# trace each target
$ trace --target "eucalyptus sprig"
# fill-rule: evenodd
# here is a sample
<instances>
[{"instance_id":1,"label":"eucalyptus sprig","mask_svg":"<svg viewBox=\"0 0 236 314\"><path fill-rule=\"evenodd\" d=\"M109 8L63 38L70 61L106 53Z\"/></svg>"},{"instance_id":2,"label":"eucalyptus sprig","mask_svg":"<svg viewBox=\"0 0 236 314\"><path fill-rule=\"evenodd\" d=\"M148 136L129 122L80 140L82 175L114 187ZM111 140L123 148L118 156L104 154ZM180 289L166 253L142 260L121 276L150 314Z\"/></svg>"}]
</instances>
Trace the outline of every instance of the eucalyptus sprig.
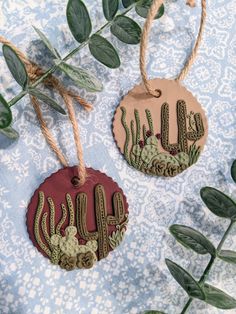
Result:
<instances>
[{"instance_id":1,"label":"eucalyptus sprig","mask_svg":"<svg viewBox=\"0 0 236 314\"><path fill-rule=\"evenodd\" d=\"M182 267L176 263L166 258L166 264L172 276L186 292L188 294L189 298L180 314L186 313L191 303L196 299L200 300L217 308L226 310L236 308L236 299L217 288L205 282L216 259L218 258L228 263L236 264L236 252L231 250L223 250L222 248L231 230L236 222L236 203L231 198L215 188L209 187L205 187L201 189L200 194L203 201L210 211L218 217L226 218L230 220L230 223L221 240L216 249L210 240L198 231L190 227L176 224L170 227L170 231L177 241L186 248L192 250L198 254L204 255L209 253L210 257L209 262L201 277L198 281ZM231 166L231 176L236 184L236 159ZM164 314L163 312L155 311L146 311L145 314Z\"/></svg>"},{"instance_id":2,"label":"eucalyptus sprig","mask_svg":"<svg viewBox=\"0 0 236 314\"><path fill-rule=\"evenodd\" d=\"M80 67L66 63L87 45L92 56L101 63L110 68L114 69L120 67L120 57L116 48L106 38L101 35L104 29L109 28L111 33L121 41L127 44L139 44L142 30L136 21L126 16L128 12L134 9L139 16L146 18L149 8L154 0L101 0L104 15L107 21L101 28L92 34L92 22L86 6L82 0L68 0L66 12L68 25L73 36L80 45L67 54L63 59L59 52L53 46L45 35L40 30L35 27L34 28L40 38L53 55L55 64L33 83L30 83L28 75L24 64L15 51L7 45L3 45L3 55L10 71L13 77L23 90L8 103L0 93L0 133L11 138L18 138L18 133L11 127L12 121L12 116L11 107L27 94L35 97L48 105L62 114L66 114L63 108L56 103L52 98L38 89L37 86L58 69L65 74L77 84L77 86L85 89L91 92L97 92L101 91L103 87L101 81L88 71ZM159 18L164 14L164 6L162 5L156 17ZM119 10L122 4L124 10Z\"/></svg>"}]
</instances>

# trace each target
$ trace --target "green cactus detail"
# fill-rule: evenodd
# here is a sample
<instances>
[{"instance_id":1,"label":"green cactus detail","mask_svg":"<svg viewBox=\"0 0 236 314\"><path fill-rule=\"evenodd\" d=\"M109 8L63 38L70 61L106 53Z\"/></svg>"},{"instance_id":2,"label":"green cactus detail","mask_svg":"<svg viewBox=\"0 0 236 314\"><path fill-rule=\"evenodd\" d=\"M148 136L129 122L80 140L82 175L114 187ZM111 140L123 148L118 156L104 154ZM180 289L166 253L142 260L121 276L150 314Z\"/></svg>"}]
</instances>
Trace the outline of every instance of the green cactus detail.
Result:
<instances>
[{"instance_id":1,"label":"green cactus detail","mask_svg":"<svg viewBox=\"0 0 236 314\"><path fill-rule=\"evenodd\" d=\"M173 144L169 144L169 131L170 127L169 122L169 104L165 102L162 106L161 111L161 115L162 137L162 145L165 150L169 152L173 150L179 150L187 152L188 148L187 146L186 125L186 105L184 101L178 100L176 106L177 114L178 136L178 142Z\"/></svg>"},{"instance_id":2,"label":"green cactus detail","mask_svg":"<svg viewBox=\"0 0 236 314\"><path fill-rule=\"evenodd\" d=\"M197 130L193 130L189 132L187 132L187 139L191 141L195 141L199 140L203 135L204 137L204 128L202 118L200 113L195 113L194 116L195 124L194 122L195 128Z\"/></svg>"},{"instance_id":3,"label":"green cactus detail","mask_svg":"<svg viewBox=\"0 0 236 314\"><path fill-rule=\"evenodd\" d=\"M140 118L138 110L135 109L134 112L136 123L136 144L139 144L141 133L140 135L141 130L140 123Z\"/></svg>"},{"instance_id":4,"label":"green cactus detail","mask_svg":"<svg viewBox=\"0 0 236 314\"><path fill-rule=\"evenodd\" d=\"M130 164L129 153L129 147L128 149L129 145L130 137L130 132L126 122L126 109L123 107L119 108L121 109L122 113L121 121L126 133L126 138L124 148L124 154L126 159L129 164Z\"/></svg>"},{"instance_id":5,"label":"green cactus detail","mask_svg":"<svg viewBox=\"0 0 236 314\"><path fill-rule=\"evenodd\" d=\"M177 171L182 171L197 161L200 154L200 147L197 147L195 143L204 135L204 126L201 114L192 112L187 116L187 106L184 100L178 100L176 104L176 109L178 134L177 143L170 143L170 129L171 129L169 113L169 104L164 102L161 108L161 132L160 137L155 135L154 127L155 127L150 109L145 109L146 118L147 124L142 124L141 126L140 114L138 110L134 108L134 118L130 122L126 122L126 109L121 106L122 115L121 119L126 135L124 147L124 155L129 164L143 172L150 174L153 168L153 162L165 164L169 167L178 167ZM159 144L163 147L166 152L159 152ZM188 141L193 141L192 145L188 148ZM190 121L185 121L187 117Z\"/></svg>"},{"instance_id":6,"label":"green cactus detail","mask_svg":"<svg viewBox=\"0 0 236 314\"><path fill-rule=\"evenodd\" d=\"M197 162L198 159L200 155L200 149L199 145L198 147L194 144L190 146L189 151L189 166L190 166Z\"/></svg>"},{"instance_id":7,"label":"green cactus detail","mask_svg":"<svg viewBox=\"0 0 236 314\"><path fill-rule=\"evenodd\" d=\"M148 164L154 157L155 156L158 154L158 150L157 146L153 145L145 145L141 153L141 158L143 161L144 162Z\"/></svg>"},{"instance_id":8,"label":"green cactus detail","mask_svg":"<svg viewBox=\"0 0 236 314\"><path fill-rule=\"evenodd\" d=\"M136 124L136 144L139 145L141 135L141 131L140 118L138 110L135 109L134 112ZM140 156L136 155L135 160L136 166L139 162L139 157Z\"/></svg>"},{"instance_id":9,"label":"green cactus detail","mask_svg":"<svg viewBox=\"0 0 236 314\"><path fill-rule=\"evenodd\" d=\"M134 145L132 149L132 153L136 156L140 156L141 155L141 151L142 151L139 145Z\"/></svg>"},{"instance_id":10,"label":"green cactus detail","mask_svg":"<svg viewBox=\"0 0 236 314\"><path fill-rule=\"evenodd\" d=\"M149 126L149 130L150 130L152 134L154 134L153 121L151 113L149 109L146 109L145 111Z\"/></svg>"},{"instance_id":11,"label":"green cactus detail","mask_svg":"<svg viewBox=\"0 0 236 314\"><path fill-rule=\"evenodd\" d=\"M152 163L154 160L159 162L163 161L167 163L170 163L174 165L179 166L179 163L177 159L173 156L167 153L160 153L152 159Z\"/></svg>"},{"instance_id":12,"label":"green cactus detail","mask_svg":"<svg viewBox=\"0 0 236 314\"><path fill-rule=\"evenodd\" d=\"M156 136L153 135L153 136L148 137L146 141L147 144L150 145L156 145L157 147L158 143L158 138L157 140Z\"/></svg>"},{"instance_id":13,"label":"green cactus detail","mask_svg":"<svg viewBox=\"0 0 236 314\"><path fill-rule=\"evenodd\" d=\"M181 164L183 164L187 166L189 165L189 155L187 153L181 152L182 153L178 153L175 157L179 162Z\"/></svg>"},{"instance_id":14,"label":"green cactus detail","mask_svg":"<svg viewBox=\"0 0 236 314\"><path fill-rule=\"evenodd\" d=\"M146 126L144 123L143 128L143 137L145 144L147 139L148 138L146 134L147 132Z\"/></svg>"},{"instance_id":15,"label":"green cactus detail","mask_svg":"<svg viewBox=\"0 0 236 314\"><path fill-rule=\"evenodd\" d=\"M135 133L134 128L134 120L131 120L130 124L131 130L132 140L132 144L135 145L136 143Z\"/></svg>"}]
</instances>

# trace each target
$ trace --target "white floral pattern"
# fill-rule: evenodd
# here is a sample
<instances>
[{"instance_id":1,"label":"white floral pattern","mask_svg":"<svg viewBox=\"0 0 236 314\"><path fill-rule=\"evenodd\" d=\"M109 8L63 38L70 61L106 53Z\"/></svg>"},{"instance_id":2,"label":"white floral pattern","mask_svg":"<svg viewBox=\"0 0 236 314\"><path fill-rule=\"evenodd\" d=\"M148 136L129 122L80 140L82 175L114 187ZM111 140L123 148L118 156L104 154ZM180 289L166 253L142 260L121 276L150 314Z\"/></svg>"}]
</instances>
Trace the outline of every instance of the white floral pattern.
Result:
<instances>
[{"instance_id":1,"label":"white floral pattern","mask_svg":"<svg viewBox=\"0 0 236 314\"><path fill-rule=\"evenodd\" d=\"M120 154L113 139L111 125L114 112L121 99L140 79L138 60L139 46L126 46L105 31L105 36L112 41L121 53L122 66L116 70L109 70L94 60L85 48L71 62L88 68L104 82L104 92L95 94L86 93L81 89L81 95L94 104L94 111L88 114L76 106L76 112L80 127L86 164L107 173L123 188L130 206L130 221L125 239L120 247L90 270L78 271L69 273L51 265L34 247L28 237L25 222L27 205L34 191L45 178L61 166L45 142L31 105L27 96L13 108L14 125L21 135L18 142L12 144L0 137L0 313L19 314L89 314L136 314L148 309L158 309L170 314L180 313L187 299L186 294L172 278L165 265L165 258L173 259L191 272L196 278L200 277L208 261L209 256L198 256L180 246L170 235L168 228L173 223L187 224L203 232L217 245L228 223L216 217L205 208L199 196L200 188L207 185L216 187L229 194L236 194L236 188L231 179L229 170L236 151L236 51L235 22L236 6L235 0L209 0L207 7L207 20L203 43L197 59L183 84L196 96L206 111L209 121L209 136L207 145L198 163L182 174L172 179L166 179L149 177L129 167ZM0 23L1 33L29 55L33 60L47 68L51 63L51 56L32 29L32 24L44 31L58 50L64 54L76 46L66 24L65 11L67 0L37 1L3 0L0 5ZM200 0L195 9L187 7L184 0L168 0L165 16L155 23L150 37L148 71L151 77L173 77L179 72L191 50L198 31L200 12ZM71 128L67 117L62 117L42 105L44 116L71 164L77 163ZM217 261L210 275L209 282L236 297L236 267ZM10 100L20 89L13 81L0 52L0 91ZM94 29L98 29L104 22L100 1L84 0L91 13ZM189 314L221 314L226 313L198 301L193 301ZM236 249L236 234L234 229L226 244L225 248ZM64 80L71 86L71 81ZM226 312L233 314L234 310Z\"/></svg>"}]
</instances>

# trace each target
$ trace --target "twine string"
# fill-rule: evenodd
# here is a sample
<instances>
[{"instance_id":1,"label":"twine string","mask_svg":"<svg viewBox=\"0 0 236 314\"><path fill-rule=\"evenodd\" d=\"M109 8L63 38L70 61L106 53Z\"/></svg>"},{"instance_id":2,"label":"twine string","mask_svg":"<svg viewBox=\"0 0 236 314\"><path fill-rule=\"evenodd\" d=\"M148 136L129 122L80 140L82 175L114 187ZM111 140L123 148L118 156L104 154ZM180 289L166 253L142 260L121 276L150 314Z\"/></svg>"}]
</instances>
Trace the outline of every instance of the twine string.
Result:
<instances>
[{"instance_id":1,"label":"twine string","mask_svg":"<svg viewBox=\"0 0 236 314\"><path fill-rule=\"evenodd\" d=\"M146 89L149 94L155 97L160 97L161 93L158 89L153 90L149 81L146 69L146 57L148 44L148 40L152 25L153 22L157 13L164 1L162 0L154 0L151 6L146 20L144 26L141 38L140 49L140 69L143 82ZM206 0L201 0L201 4L202 8L200 25L198 35L194 46L190 56L189 57L180 73L176 79L177 83L185 78L189 71L196 58L199 47L202 40L203 32L206 19ZM190 5L192 7L196 6L194 0L188 0L186 4Z\"/></svg>"},{"instance_id":2,"label":"twine string","mask_svg":"<svg viewBox=\"0 0 236 314\"><path fill-rule=\"evenodd\" d=\"M86 170L83 155L83 150L80 138L80 134L75 112L73 104L73 100L76 100L85 110L89 111L92 109L92 105L86 102L87 101L72 91L65 88L55 76L51 75L43 81L43 82L46 87L51 87L58 91L58 92L63 99L67 108L70 121L72 125L78 161L78 170L79 186L83 185L86 180ZM45 121L41 110L39 102L36 97L30 96L31 101L35 111L43 134L47 142L53 151L56 155L61 164L65 167L69 165L67 160L58 146L55 139L52 134ZM45 73L38 65L30 61L20 50L4 37L0 36L0 42L9 46L13 49L25 65L31 83L35 82L38 79Z\"/></svg>"}]
</instances>

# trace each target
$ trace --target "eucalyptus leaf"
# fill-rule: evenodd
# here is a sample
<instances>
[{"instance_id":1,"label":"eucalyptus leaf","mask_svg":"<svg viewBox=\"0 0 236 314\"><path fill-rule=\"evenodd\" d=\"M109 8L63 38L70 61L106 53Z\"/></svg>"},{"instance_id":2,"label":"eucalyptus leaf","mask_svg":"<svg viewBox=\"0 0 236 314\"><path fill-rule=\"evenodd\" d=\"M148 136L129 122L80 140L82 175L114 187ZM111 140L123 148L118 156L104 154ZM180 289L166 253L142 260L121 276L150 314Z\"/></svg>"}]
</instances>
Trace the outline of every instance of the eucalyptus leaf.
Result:
<instances>
[{"instance_id":1,"label":"eucalyptus leaf","mask_svg":"<svg viewBox=\"0 0 236 314\"><path fill-rule=\"evenodd\" d=\"M144 18L146 18L148 14L150 8L153 2L153 0L141 0L143 1L139 1L136 6L135 9L138 15L139 15ZM156 13L155 19L158 19L162 17L164 13L165 9L164 10L164 5L162 4L159 9L157 15Z\"/></svg>"},{"instance_id":2,"label":"eucalyptus leaf","mask_svg":"<svg viewBox=\"0 0 236 314\"><path fill-rule=\"evenodd\" d=\"M81 0L69 0L67 6L66 14L67 16L67 21L72 34L76 40L80 43L84 42L85 41L89 38L92 28L92 26L89 14L85 5Z\"/></svg>"},{"instance_id":3,"label":"eucalyptus leaf","mask_svg":"<svg viewBox=\"0 0 236 314\"><path fill-rule=\"evenodd\" d=\"M154 310L148 310L150 311L146 311L142 314L164 314L166 313Z\"/></svg>"},{"instance_id":4,"label":"eucalyptus leaf","mask_svg":"<svg viewBox=\"0 0 236 314\"><path fill-rule=\"evenodd\" d=\"M104 15L107 20L110 21L114 18L118 10L119 4L119 0L103 0L102 2Z\"/></svg>"},{"instance_id":5,"label":"eucalyptus leaf","mask_svg":"<svg viewBox=\"0 0 236 314\"><path fill-rule=\"evenodd\" d=\"M212 243L203 235L201 233L194 229L183 225L176 225L178 224L170 226L170 230L171 234L176 238L176 240L186 247L191 249L197 253L203 255L208 253L215 257L216 253L216 250Z\"/></svg>"},{"instance_id":6,"label":"eucalyptus leaf","mask_svg":"<svg viewBox=\"0 0 236 314\"><path fill-rule=\"evenodd\" d=\"M33 27L34 29L39 36L40 38L48 49L49 49L54 56L59 59L61 58L58 52L57 51L52 45L48 39L39 29L34 26Z\"/></svg>"},{"instance_id":7,"label":"eucalyptus leaf","mask_svg":"<svg viewBox=\"0 0 236 314\"><path fill-rule=\"evenodd\" d=\"M227 250L222 250L218 253L218 257L223 260L229 263L236 264L236 253L235 251Z\"/></svg>"},{"instance_id":8,"label":"eucalyptus leaf","mask_svg":"<svg viewBox=\"0 0 236 314\"><path fill-rule=\"evenodd\" d=\"M64 115L66 115L66 113L64 109L59 105L50 97L47 95L43 93L39 90L35 88L33 89L29 89L29 94L35 97L45 103L51 107L55 110Z\"/></svg>"},{"instance_id":9,"label":"eucalyptus leaf","mask_svg":"<svg viewBox=\"0 0 236 314\"><path fill-rule=\"evenodd\" d=\"M122 3L125 8L127 8L133 4L139 1L140 0L122 0Z\"/></svg>"},{"instance_id":10,"label":"eucalyptus leaf","mask_svg":"<svg viewBox=\"0 0 236 314\"><path fill-rule=\"evenodd\" d=\"M2 50L3 48L3 54L8 67L12 75L18 84L24 89L25 89L28 83L28 75L24 64L13 49L9 46L4 44Z\"/></svg>"},{"instance_id":11,"label":"eucalyptus leaf","mask_svg":"<svg viewBox=\"0 0 236 314\"><path fill-rule=\"evenodd\" d=\"M11 124L12 120L12 114L9 106L7 102L1 94L0 95L0 129L4 129L6 128Z\"/></svg>"},{"instance_id":12,"label":"eucalyptus leaf","mask_svg":"<svg viewBox=\"0 0 236 314\"><path fill-rule=\"evenodd\" d=\"M236 219L236 203L229 197L223 193L218 190L211 187L205 187L200 190L201 197L203 201L209 209L212 212L216 215L220 217L227 218L234 220Z\"/></svg>"},{"instance_id":13,"label":"eucalyptus leaf","mask_svg":"<svg viewBox=\"0 0 236 314\"><path fill-rule=\"evenodd\" d=\"M236 184L236 161L235 159L231 167L231 174L232 178Z\"/></svg>"},{"instance_id":14,"label":"eucalyptus leaf","mask_svg":"<svg viewBox=\"0 0 236 314\"><path fill-rule=\"evenodd\" d=\"M87 89L85 90L93 92L98 91L102 91L103 87L102 83L94 76L87 71L81 68L66 64L64 61L59 64L59 68L66 74L81 87Z\"/></svg>"},{"instance_id":15,"label":"eucalyptus leaf","mask_svg":"<svg viewBox=\"0 0 236 314\"><path fill-rule=\"evenodd\" d=\"M170 272L174 278L179 284L188 294L191 297L203 300L205 299L204 293L201 288L200 286L192 276L185 270L180 266L172 261L168 259L166 259L166 263L168 268Z\"/></svg>"},{"instance_id":16,"label":"eucalyptus leaf","mask_svg":"<svg viewBox=\"0 0 236 314\"><path fill-rule=\"evenodd\" d=\"M212 305L213 306L222 309L232 309L236 308L236 300L221 290L212 286L208 284L204 284L203 288L205 295L205 302Z\"/></svg>"},{"instance_id":17,"label":"eucalyptus leaf","mask_svg":"<svg viewBox=\"0 0 236 314\"><path fill-rule=\"evenodd\" d=\"M95 34L90 38L89 43L89 48L92 55L100 62L110 68L118 68L120 65L120 59L118 54L116 50L111 43L101 36L96 34Z\"/></svg>"},{"instance_id":18,"label":"eucalyptus leaf","mask_svg":"<svg viewBox=\"0 0 236 314\"><path fill-rule=\"evenodd\" d=\"M130 44L137 44L140 42L141 34L142 31L140 27L135 21L128 17L119 15L121 16L116 17L111 27L111 31L113 35L114 35L120 40L125 43Z\"/></svg>"},{"instance_id":19,"label":"eucalyptus leaf","mask_svg":"<svg viewBox=\"0 0 236 314\"><path fill-rule=\"evenodd\" d=\"M3 129L0 129L0 134L1 134L9 138L9 139L13 139L14 140L18 138L19 136L18 132L10 126L7 127Z\"/></svg>"}]
</instances>

